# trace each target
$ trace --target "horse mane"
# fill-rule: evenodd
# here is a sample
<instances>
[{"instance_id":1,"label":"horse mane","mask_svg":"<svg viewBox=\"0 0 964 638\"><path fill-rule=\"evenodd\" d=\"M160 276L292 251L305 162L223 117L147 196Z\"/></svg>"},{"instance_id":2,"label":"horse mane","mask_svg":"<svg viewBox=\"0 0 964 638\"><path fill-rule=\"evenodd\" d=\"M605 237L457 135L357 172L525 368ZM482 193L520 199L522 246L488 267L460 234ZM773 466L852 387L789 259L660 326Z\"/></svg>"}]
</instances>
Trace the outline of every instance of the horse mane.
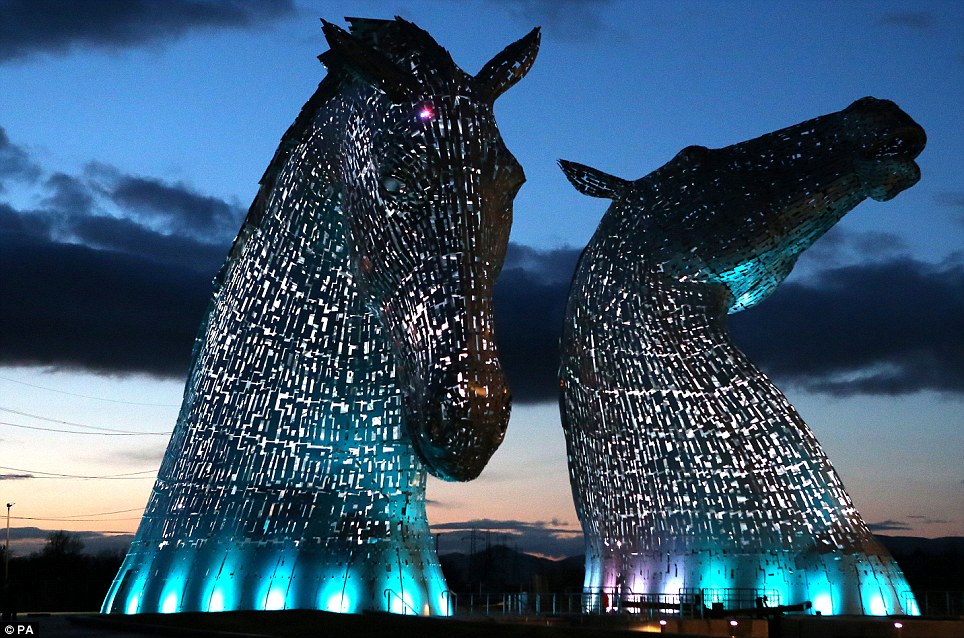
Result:
<instances>
[{"instance_id":1,"label":"horse mane","mask_svg":"<svg viewBox=\"0 0 964 638\"><path fill-rule=\"evenodd\" d=\"M346 82L351 81L355 76L344 64L341 58L329 50L317 56L328 70L315 92L303 106L293 122L283 135L275 152L259 182L259 189L231 246L224 263L214 280L215 287L219 288L223 282L230 264L248 238L261 224L269 196L276 186L277 179L288 160L292 151L304 141L317 112L340 92ZM454 62L449 52L439 45L431 35L414 24L399 17L389 20L348 17L350 33L360 41L384 54L396 63L415 70L420 80L428 84L437 84L439 79L453 79L464 73Z\"/></svg>"}]
</instances>

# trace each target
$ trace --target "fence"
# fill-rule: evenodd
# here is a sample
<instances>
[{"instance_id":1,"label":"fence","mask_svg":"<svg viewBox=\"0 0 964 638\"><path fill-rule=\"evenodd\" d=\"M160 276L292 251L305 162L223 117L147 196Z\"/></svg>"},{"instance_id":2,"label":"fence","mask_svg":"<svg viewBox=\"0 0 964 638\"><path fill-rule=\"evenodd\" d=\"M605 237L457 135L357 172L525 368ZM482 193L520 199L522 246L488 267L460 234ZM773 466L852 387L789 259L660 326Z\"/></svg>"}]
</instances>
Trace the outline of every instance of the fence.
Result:
<instances>
[{"instance_id":1,"label":"fence","mask_svg":"<svg viewBox=\"0 0 964 638\"><path fill-rule=\"evenodd\" d=\"M676 617L686 619L709 617L712 612L728 610L744 610L778 607L785 603L777 590L724 588L712 589L683 588L676 594L643 594L630 592L576 593L466 593L449 595L454 614L461 616L538 616L597 615L627 612L638 614L642 618ZM908 591L902 595L906 614L927 617L964 617L964 591L923 591L915 597Z\"/></svg>"}]
</instances>

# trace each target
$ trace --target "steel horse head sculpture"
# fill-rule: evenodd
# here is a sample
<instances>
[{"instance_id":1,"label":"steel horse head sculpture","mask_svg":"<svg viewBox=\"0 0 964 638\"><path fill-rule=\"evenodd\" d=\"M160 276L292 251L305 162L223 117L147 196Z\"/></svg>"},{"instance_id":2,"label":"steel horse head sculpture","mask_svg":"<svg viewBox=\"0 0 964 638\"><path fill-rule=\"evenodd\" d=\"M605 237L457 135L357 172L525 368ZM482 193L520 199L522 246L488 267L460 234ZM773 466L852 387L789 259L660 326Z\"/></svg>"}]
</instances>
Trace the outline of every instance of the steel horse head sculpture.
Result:
<instances>
[{"instance_id":1,"label":"steel horse head sculpture","mask_svg":"<svg viewBox=\"0 0 964 638\"><path fill-rule=\"evenodd\" d=\"M445 480L470 480L479 474L503 438L511 404L494 342L492 289L505 255L515 193L524 181L523 170L504 145L493 117L493 101L526 74L538 53L538 29L505 49L471 77L425 32L405 20L350 19L351 33L325 22L329 51L319 57L330 71L283 138L226 261L198 337L179 419L134 543L104 603L103 612L116 613L312 608L341 612L379 610L412 614L448 614L451 606L425 515L426 470Z\"/></svg>"},{"instance_id":2,"label":"steel horse head sculpture","mask_svg":"<svg viewBox=\"0 0 964 638\"><path fill-rule=\"evenodd\" d=\"M799 254L866 197L884 202L919 181L919 169L913 161L925 145L924 130L892 102L866 97L841 111L725 148L687 147L663 167L636 181L627 181L575 163L560 162L568 178L581 193L613 200L577 267L570 294L562 342L561 403L573 493L587 540L586 591L615 605L628 596L671 596L670 603L710 604L749 591L773 605L809 601L824 614L915 613L914 599L900 569L867 528L814 436L788 400L729 339L725 316L761 302L788 275Z\"/></svg>"}]
</instances>

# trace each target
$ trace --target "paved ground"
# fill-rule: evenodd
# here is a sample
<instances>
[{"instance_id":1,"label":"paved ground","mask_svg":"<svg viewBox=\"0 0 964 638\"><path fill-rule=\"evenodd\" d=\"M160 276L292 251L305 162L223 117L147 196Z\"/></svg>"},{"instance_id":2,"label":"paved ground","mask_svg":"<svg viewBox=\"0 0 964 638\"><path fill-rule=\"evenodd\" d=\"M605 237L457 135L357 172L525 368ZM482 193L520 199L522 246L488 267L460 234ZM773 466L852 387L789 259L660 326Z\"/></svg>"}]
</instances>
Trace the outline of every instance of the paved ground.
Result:
<instances>
[{"instance_id":1,"label":"paved ground","mask_svg":"<svg viewBox=\"0 0 964 638\"><path fill-rule=\"evenodd\" d=\"M52 615L36 617L32 616L20 616L17 623L21 623L20 636L35 636L39 638L105 638L105 632L102 628L86 627L80 626L70 622L67 615L56 614ZM110 638L157 638L157 634L143 633L125 630L109 633ZM33 634L28 633L26 628L22 627L22 623L28 623L36 629ZM8 634L15 637L19 635L15 628L13 633Z\"/></svg>"},{"instance_id":2,"label":"paved ground","mask_svg":"<svg viewBox=\"0 0 964 638\"><path fill-rule=\"evenodd\" d=\"M309 636L349 636L359 638L586 638L631 636L626 630L600 627L547 626L545 618L522 624L497 623L490 619L469 621L432 618L408 617L386 614L333 614L324 612L292 610L283 612L235 612L212 614L190 613L163 615L150 614L104 618L95 614L58 614L46 616L21 616L18 621L34 623L35 633L11 633L12 636L34 635L40 638L141 638L163 636L226 638L283 638Z\"/></svg>"},{"instance_id":3,"label":"paved ground","mask_svg":"<svg viewBox=\"0 0 964 638\"><path fill-rule=\"evenodd\" d=\"M290 610L273 612L186 613L165 615L153 614L103 617L96 614L59 614L19 617L20 623L31 623L32 633L28 633L26 624L0 636L36 636L40 638L144 638L162 636L174 636L186 638L281 638L313 636L367 638L627 638L640 634L627 631L624 618L589 618L593 625L575 626L561 619L533 618L516 618L513 623L497 622L491 619L462 620L410 617L385 614L334 614L318 611ZM781 632L777 626L770 626L770 637L821 638L836 636L843 638L877 636L884 638L964 638L964 620L899 619L903 626L898 629L893 618L799 616L785 618ZM676 631L675 636L734 635L744 637L767 635L766 626L754 628L750 622L742 621L737 629L703 626L666 626L663 630Z\"/></svg>"}]
</instances>

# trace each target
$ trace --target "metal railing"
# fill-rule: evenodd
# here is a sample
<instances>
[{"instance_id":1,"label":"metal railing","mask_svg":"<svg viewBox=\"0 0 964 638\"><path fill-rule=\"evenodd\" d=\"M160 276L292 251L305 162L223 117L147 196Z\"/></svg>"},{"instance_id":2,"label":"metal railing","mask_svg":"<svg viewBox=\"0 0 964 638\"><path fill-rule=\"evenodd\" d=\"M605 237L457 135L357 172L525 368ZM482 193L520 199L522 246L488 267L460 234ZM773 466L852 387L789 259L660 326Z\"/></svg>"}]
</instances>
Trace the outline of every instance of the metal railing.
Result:
<instances>
[{"instance_id":1,"label":"metal railing","mask_svg":"<svg viewBox=\"0 0 964 638\"><path fill-rule=\"evenodd\" d=\"M384 589L384 594L386 598L386 608L393 613L399 613L393 609L392 600L393 595L402 605L402 609L406 615L419 615L418 611L414 609L414 607L406 601L402 595L390 588Z\"/></svg>"},{"instance_id":2,"label":"metal railing","mask_svg":"<svg viewBox=\"0 0 964 638\"><path fill-rule=\"evenodd\" d=\"M455 613L460 616L522 616L603 615L625 612L652 619L670 616L682 618L703 618L707 616L714 603L726 609L742 609L758 607L758 599L771 607L781 604L779 592L774 590L752 589L703 589L687 588L673 594L649 594L615 590L589 593L473 593L461 594Z\"/></svg>"},{"instance_id":3,"label":"metal railing","mask_svg":"<svg viewBox=\"0 0 964 638\"><path fill-rule=\"evenodd\" d=\"M458 600L458 596L456 593L449 590L444 590L440 593L445 604L443 611L443 615L448 616L453 616L456 612Z\"/></svg>"},{"instance_id":4,"label":"metal railing","mask_svg":"<svg viewBox=\"0 0 964 638\"><path fill-rule=\"evenodd\" d=\"M906 591L902 595L902 602L907 613L914 615L919 614L925 617L950 617L954 618L964 616L964 591L932 590L925 590L916 595Z\"/></svg>"},{"instance_id":5,"label":"metal railing","mask_svg":"<svg viewBox=\"0 0 964 638\"><path fill-rule=\"evenodd\" d=\"M714 613L730 610L771 610L785 604L777 590L763 589L685 588L674 594L648 594L608 591L596 593L540 593L524 592L502 593L463 593L459 595L449 592L452 614L460 616L565 616L628 613L638 614L640 618L656 619L664 617L672 617L688 619L709 617ZM902 593L902 602L906 614L927 617L964 617L964 591L923 591L915 596L909 592Z\"/></svg>"}]
</instances>

